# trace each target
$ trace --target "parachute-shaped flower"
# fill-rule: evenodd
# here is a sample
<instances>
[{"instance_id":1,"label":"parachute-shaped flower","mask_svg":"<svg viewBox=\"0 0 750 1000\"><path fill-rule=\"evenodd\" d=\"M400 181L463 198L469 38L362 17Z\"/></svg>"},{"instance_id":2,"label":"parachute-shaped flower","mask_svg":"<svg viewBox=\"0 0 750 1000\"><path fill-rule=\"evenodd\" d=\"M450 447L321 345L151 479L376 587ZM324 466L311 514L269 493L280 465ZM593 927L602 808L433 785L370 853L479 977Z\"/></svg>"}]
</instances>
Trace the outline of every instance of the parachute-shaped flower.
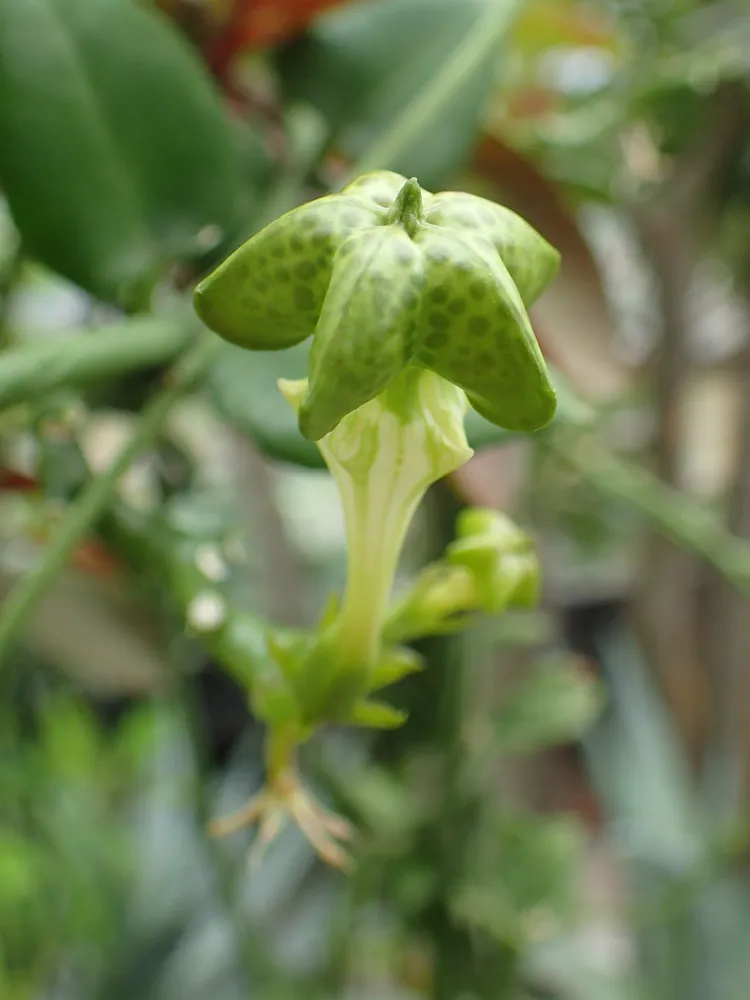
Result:
<instances>
[{"instance_id":1,"label":"parachute-shaped flower","mask_svg":"<svg viewBox=\"0 0 750 1000\"><path fill-rule=\"evenodd\" d=\"M252 350L285 349L312 336L307 393L299 408L299 428L310 440L319 441L348 414L381 393L408 365L430 370L463 389L474 408L489 421L511 430L535 431L553 417L557 401L526 311L556 273L560 255L531 227L512 211L471 194L448 192L433 195L399 174L381 171L364 175L343 190L292 210L248 240L196 288L196 310L207 325L225 339Z\"/></svg>"}]
</instances>

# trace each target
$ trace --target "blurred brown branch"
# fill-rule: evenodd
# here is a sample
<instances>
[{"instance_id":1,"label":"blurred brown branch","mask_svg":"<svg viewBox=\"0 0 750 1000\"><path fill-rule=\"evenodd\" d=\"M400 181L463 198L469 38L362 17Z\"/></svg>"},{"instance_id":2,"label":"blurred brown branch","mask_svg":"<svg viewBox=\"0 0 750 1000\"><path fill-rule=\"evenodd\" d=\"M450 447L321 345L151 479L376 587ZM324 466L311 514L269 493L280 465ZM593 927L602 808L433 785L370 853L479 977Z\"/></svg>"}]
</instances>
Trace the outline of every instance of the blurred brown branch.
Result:
<instances>
[{"instance_id":1,"label":"blurred brown branch","mask_svg":"<svg viewBox=\"0 0 750 1000\"><path fill-rule=\"evenodd\" d=\"M703 121L667 176L645 201L633 205L630 213L657 280L662 339L654 362L654 385L657 419L654 459L657 472L669 485L681 486L685 450L683 412L686 383L691 367L687 337L690 318L689 294L695 271L708 238L715 234L725 181L742 147L750 119L746 88L734 82L720 86L706 104ZM657 673L667 690L683 734L694 755L700 751L708 725L709 689L725 686L718 678L726 670L731 677L736 671L730 664L741 657L734 645L742 623L724 605L736 606L739 599L723 582L716 584L724 597L713 596L711 618L725 622L720 635L709 625L709 642L700 634L706 623L699 599L701 571L692 554L677 550L667 539L653 534L647 548L637 613ZM719 703L732 704L736 695L716 694ZM711 664L702 662L701 652L707 648ZM750 495L734 505L750 506ZM731 528L742 533L739 520Z\"/></svg>"}]
</instances>

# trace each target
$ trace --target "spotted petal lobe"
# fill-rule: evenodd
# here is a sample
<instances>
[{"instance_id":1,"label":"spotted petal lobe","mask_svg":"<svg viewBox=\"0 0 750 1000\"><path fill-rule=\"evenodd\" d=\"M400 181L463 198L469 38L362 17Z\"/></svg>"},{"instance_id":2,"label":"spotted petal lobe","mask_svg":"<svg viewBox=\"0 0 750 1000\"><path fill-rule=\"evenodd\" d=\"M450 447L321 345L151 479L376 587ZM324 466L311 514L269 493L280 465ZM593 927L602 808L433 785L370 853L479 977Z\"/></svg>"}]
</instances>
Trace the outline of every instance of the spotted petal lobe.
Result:
<instances>
[{"instance_id":1,"label":"spotted petal lobe","mask_svg":"<svg viewBox=\"0 0 750 1000\"><path fill-rule=\"evenodd\" d=\"M196 311L206 325L225 339L247 349L260 350L286 349L302 341L314 332L331 277L334 256L338 248L353 232L378 224L384 214L375 204L369 205L361 198L336 195L321 198L293 210L263 229L240 247L197 287L195 294Z\"/></svg>"},{"instance_id":2,"label":"spotted petal lobe","mask_svg":"<svg viewBox=\"0 0 750 1000\"><path fill-rule=\"evenodd\" d=\"M492 243L512 278L526 308L534 302L556 274L560 261L560 255L533 227L511 210L488 200L464 192L443 192L434 196L426 207L425 217L429 223L455 231L483 236Z\"/></svg>"},{"instance_id":3,"label":"spotted petal lobe","mask_svg":"<svg viewBox=\"0 0 750 1000\"><path fill-rule=\"evenodd\" d=\"M408 364L414 349L424 278L422 254L399 225L388 225L362 231L349 238L336 253L331 280L316 329L309 362L309 391L300 408L299 423L302 433L311 440L318 440L333 429L345 415L375 397Z\"/></svg>"},{"instance_id":4,"label":"spotted petal lobe","mask_svg":"<svg viewBox=\"0 0 750 1000\"><path fill-rule=\"evenodd\" d=\"M521 297L506 267L491 244L483 237L425 225L414 240L425 255L425 285L415 362L433 371L464 389L472 405L480 414L493 423L511 430L529 432L540 429L551 420L556 408L556 397Z\"/></svg>"}]
</instances>

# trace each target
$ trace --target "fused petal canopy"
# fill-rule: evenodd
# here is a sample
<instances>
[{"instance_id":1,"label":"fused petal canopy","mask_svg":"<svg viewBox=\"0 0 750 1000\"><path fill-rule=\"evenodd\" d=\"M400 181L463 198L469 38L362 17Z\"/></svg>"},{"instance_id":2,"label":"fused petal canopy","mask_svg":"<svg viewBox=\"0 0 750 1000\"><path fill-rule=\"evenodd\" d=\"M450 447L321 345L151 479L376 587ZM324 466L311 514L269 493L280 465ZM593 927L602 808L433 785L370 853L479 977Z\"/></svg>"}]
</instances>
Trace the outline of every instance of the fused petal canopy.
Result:
<instances>
[{"instance_id":1,"label":"fused petal canopy","mask_svg":"<svg viewBox=\"0 0 750 1000\"><path fill-rule=\"evenodd\" d=\"M303 435L316 441L332 430L345 415L379 394L408 364L429 369L462 388L477 411L489 421L511 430L534 431L546 425L555 413L556 398L526 311L556 273L560 256L532 227L511 211L479 197L460 192L428 193L413 180L385 170L363 175L338 194L326 196L292 210L248 240L196 288L196 310L207 325L226 340L252 350L285 349L312 336L308 392L298 412Z\"/></svg>"}]
</instances>

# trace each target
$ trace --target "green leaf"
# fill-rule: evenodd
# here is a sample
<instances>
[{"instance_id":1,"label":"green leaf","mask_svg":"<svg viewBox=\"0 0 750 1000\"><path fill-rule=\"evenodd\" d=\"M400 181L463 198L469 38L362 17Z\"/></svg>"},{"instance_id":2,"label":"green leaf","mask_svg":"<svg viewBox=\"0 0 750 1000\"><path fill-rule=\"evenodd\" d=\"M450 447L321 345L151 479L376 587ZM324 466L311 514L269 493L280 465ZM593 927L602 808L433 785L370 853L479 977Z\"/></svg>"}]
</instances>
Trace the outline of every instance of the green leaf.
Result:
<instances>
[{"instance_id":1,"label":"green leaf","mask_svg":"<svg viewBox=\"0 0 750 1000\"><path fill-rule=\"evenodd\" d=\"M602 705L602 693L596 681L568 661L545 664L537 668L520 682L507 698L496 720L495 730L503 751L514 753L526 753L578 738L595 719Z\"/></svg>"},{"instance_id":2,"label":"green leaf","mask_svg":"<svg viewBox=\"0 0 750 1000\"><path fill-rule=\"evenodd\" d=\"M201 327L196 317L181 304L177 309L155 315L134 317L95 328L89 327L80 333L62 338L58 336L26 342L4 349L0 369L0 409L31 400L46 400L65 388L95 384L99 387L106 385L108 380L139 369L169 363L186 349Z\"/></svg>"},{"instance_id":3,"label":"green leaf","mask_svg":"<svg viewBox=\"0 0 750 1000\"><path fill-rule=\"evenodd\" d=\"M347 5L320 20L307 38L292 46L281 56L280 69L288 96L310 102L326 115L342 149L355 160L366 154L367 167L388 168L419 178L424 187L438 186L451 177L464 160L475 137L482 108L493 82L493 70L500 42L521 4L514 0L385 0Z\"/></svg>"},{"instance_id":4,"label":"green leaf","mask_svg":"<svg viewBox=\"0 0 750 1000\"><path fill-rule=\"evenodd\" d=\"M129 0L25 0L0 4L0 179L27 252L99 297L130 307L143 305L154 282L170 263L199 258L236 238L251 208L242 160L259 177L260 152L250 148L247 133L230 125L219 95L195 54L164 17Z\"/></svg>"},{"instance_id":5,"label":"green leaf","mask_svg":"<svg viewBox=\"0 0 750 1000\"><path fill-rule=\"evenodd\" d=\"M471 873L465 884L459 888L451 902L452 910L457 919L471 927L480 928L507 945L521 947L534 940L554 936L573 913L577 904L576 890L585 837L580 825L567 817L543 817L507 811L495 818L493 831L496 853L492 865Z\"/></svg>"},{"instance_id":6,"label":"green leaf","mask_svg":"<svg viewBox=\"0 0 750 1000\"><path fill-rule=\"evenodd\" d=\"M37 846L27 838L15 833L9 826L0 831L0 914L5 919L12 914L18 919L20 908L39 894L42 877L42 863Z\"/></svg>"},{"instance_id":7,"label":"green leaf","mask_svg":"<svg viewBox=\"0 0 750 1000\"><path fill-rule=\"evenodd\" d=\"M422 670L425 665L422 657L413 650L407 647L395 646L384 650L374 670L369 687L369 691L376 691L391 685L408 676Z\"/></svg>"},{"instance_id":8,"label":"green leaf","mask_svg":"<svg viewBox=\"0 0 750 1000\"><path fill-rule=\"evenodd\" d=\"M97 767L101 765L102 751L100 736L93 717L82 704L72 700L60 699L53 704L45 721L44 730L44 752L47 766L55 769L56 775L67 778L90 779L94 777Z\"/></svg>"},{"instance_id":9,"label":"green leaf","mask_svg":"<svg viewBox=\"0 0 750 1000\"><path fill-rule=\"evenodd\" d=\"M362 700L355 705L347 722L353 725L378 729L391 729L398 728L406 721L407 713L383 702L367 700Z\"/></svg>"}]
</instances>

